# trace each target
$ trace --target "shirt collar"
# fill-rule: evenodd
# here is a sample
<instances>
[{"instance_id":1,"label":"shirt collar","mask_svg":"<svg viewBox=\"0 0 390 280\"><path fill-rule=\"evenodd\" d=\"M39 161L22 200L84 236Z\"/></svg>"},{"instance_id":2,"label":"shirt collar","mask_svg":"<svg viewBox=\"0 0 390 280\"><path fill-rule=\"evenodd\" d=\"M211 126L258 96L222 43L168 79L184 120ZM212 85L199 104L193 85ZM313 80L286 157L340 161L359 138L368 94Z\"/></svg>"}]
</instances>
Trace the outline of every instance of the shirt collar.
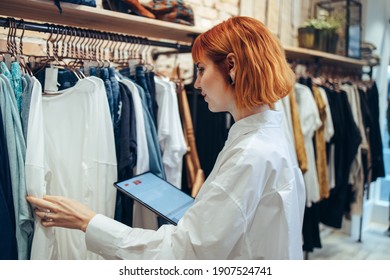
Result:
<instances>
[{"instance_id":1,"label":"shirt collar","mask_svg":"<svg viewBox=\"0 0 390 280\"><path fill-rule=\"evenodd\" d=\"M257 130L268 127L280 127L282 122L282 113L268 108L265 109L265 110L259 113L251 115L247 117L240 120L233 124L229 131L228 139L226 144L231 142L240 136L248 133L252 131Z\"/></svg>"}]
</instances>

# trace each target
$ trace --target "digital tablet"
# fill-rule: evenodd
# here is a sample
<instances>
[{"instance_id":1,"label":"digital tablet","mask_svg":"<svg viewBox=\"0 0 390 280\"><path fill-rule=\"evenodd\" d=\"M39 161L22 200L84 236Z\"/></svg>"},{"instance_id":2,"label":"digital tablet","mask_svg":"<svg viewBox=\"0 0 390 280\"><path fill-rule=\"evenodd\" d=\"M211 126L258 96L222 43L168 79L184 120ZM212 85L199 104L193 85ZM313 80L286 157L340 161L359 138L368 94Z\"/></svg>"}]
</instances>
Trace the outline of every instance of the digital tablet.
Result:
<instances>
[{"instance_id":1,"label":"digital tablet","mask_svg":"<svg viewBox=\"0 0 390 280\"><path fill-rule=\"evenodd\" d=\"M121 191L146 207L172 224L177 225L178 222L184 214L194 203L194 198L184 192L151 172L146 172L126 180L114 183L114 186Z\"/></svg>"}]
</instances>

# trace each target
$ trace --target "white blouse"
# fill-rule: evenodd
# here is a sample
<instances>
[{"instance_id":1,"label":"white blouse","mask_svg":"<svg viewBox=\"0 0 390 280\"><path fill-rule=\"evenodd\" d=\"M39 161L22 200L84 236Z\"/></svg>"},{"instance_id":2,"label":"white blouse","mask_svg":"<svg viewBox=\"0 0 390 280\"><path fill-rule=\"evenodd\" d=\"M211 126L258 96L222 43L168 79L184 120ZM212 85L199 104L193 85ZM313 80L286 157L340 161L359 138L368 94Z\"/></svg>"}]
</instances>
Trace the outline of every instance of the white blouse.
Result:
<instances>
[{"instance_id":1,"label":"white blouse","mask_svg":"<svg viewBox=\"0 0 390 280\"><path fill-rule=\"evenodd\" d=\"M267 109L262 112L237 121L231 128L225 145L218 157L213 170L199 192L194 204L186 213L176 226L164 225L156 231L132 228L99 214L90 221L86 233L87 248L107 259L302 259L302 237L301 233L305 201L305 194L303 178L298 166L292 161L292 151L281 128L282 117L281 113Z\"/></svg>"}]
</instances>

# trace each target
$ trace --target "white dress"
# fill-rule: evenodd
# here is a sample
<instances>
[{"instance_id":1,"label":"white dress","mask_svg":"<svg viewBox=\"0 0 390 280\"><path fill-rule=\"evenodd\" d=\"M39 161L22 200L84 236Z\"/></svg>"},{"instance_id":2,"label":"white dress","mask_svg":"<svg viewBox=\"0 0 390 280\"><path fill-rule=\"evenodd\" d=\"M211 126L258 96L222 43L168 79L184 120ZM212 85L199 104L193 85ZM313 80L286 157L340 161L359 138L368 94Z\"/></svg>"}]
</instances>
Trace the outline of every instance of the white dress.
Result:
<instances>
[{"instance_id":1,"label":"white dress","mask_svg":"<svg viewBox=\"0 0 390 280\"><path fill-rule=\"evenodd\" d=\"M33 149L26 161L27 171L31 169L28 181L35 178L28 187L28 193L41 197L45 194L65 196L79 201L100 213L110 217L114 216L116 193L113 183L117 180L117 168L113 130L108 104L103 82L99 79L93 78L86 78L78 81L74 87L61 91L59 95L43 96L41 105L43 109L39 108L39 102L34 103L37 108L30 108L30 115L36 111L35 121L29 121L28 138L29 148ZM48 229L44 229L36 222L37 227L34 236L31 255L31 259L99 259L99 256L86 250L83 232L57 227ZM42 109L42 120L38 115ZM34 138L37 143L34 147Z\"/></svg>"}]
</instances>

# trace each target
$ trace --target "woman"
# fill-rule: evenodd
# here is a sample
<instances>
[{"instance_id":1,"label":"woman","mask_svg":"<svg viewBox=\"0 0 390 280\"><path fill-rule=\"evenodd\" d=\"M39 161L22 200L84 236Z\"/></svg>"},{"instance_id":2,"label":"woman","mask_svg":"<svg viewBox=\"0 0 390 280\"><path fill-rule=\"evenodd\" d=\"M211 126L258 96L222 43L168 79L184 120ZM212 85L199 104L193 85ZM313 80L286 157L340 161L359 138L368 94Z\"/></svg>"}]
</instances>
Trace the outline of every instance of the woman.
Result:
<instances>
[{"instance_id":1,"label":"woman","mask_svg":"<svg viewBox=\"0 0 390 280\"><path fill-rule=\"evenodd\" d=\"M263 24L249 17L233 17L202 34L195 40L192 54L198 68L198 74L195 86L200 91L212 112L228 112L233 116L235 123L231 128L225 145L219 156L211 173L202 187L193 205L176 226L164 225L156 231L132 228L94 212L77 202L63 197L47 196L42 199L28 197L28 201L37 207L36 214L44 226L60 226L84 231L88 249L108 259L302 259L302 249L301 232L305 199L303 177L291 155L294 151L290 149L281 127L282 113L272 110L274 103L292 91L295 76L286 62L284 53L278 41L266 28Z\"/></svg>"}]
</instances>

